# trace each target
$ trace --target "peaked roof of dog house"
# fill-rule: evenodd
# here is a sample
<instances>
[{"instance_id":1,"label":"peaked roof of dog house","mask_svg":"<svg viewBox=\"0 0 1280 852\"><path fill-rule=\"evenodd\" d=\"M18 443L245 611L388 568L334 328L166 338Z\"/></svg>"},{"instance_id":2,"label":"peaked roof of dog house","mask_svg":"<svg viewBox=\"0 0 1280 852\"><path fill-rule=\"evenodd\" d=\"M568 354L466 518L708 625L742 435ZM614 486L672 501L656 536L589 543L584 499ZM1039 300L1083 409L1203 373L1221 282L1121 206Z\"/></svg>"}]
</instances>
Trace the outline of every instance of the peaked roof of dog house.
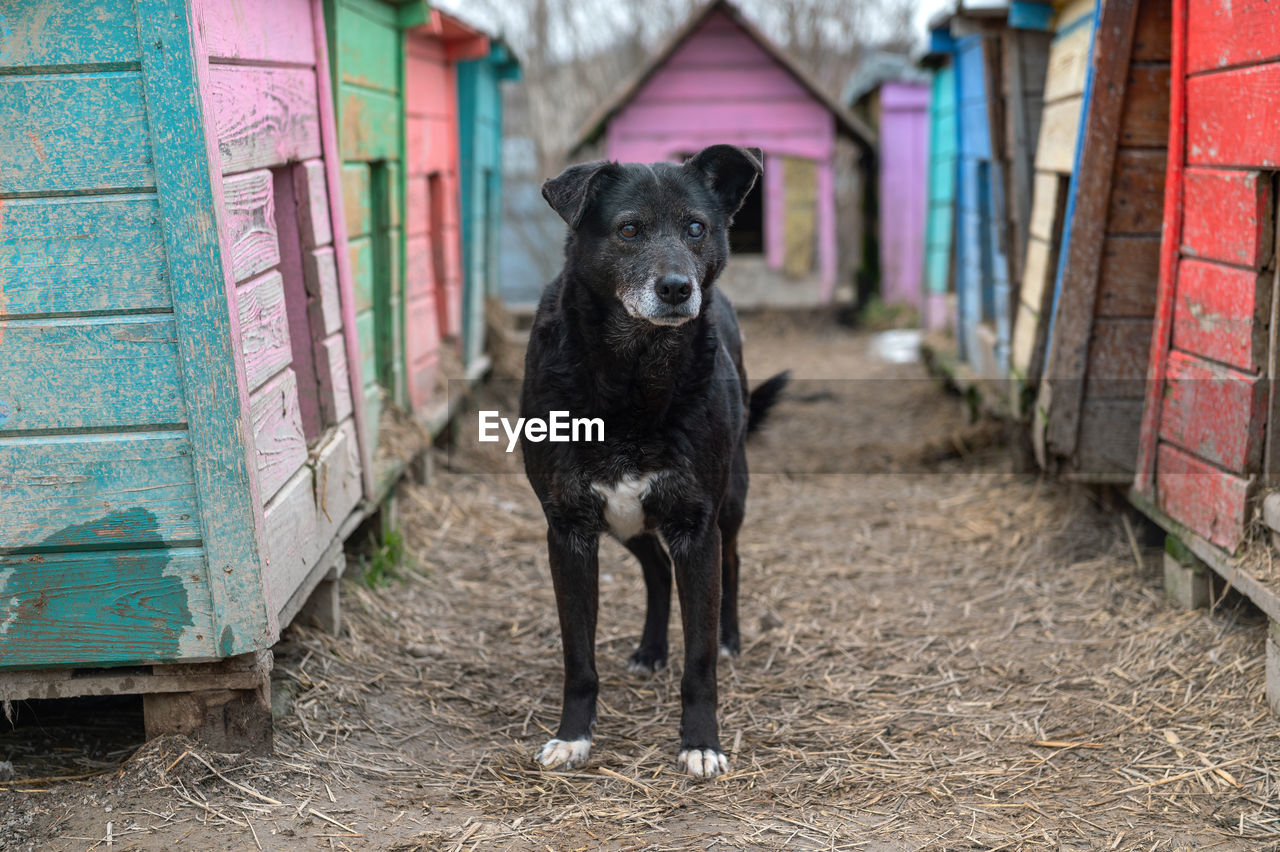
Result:
<instances>
[{"instance_id":1,"label":"peaked roof of dog house","mask_svg":"<svg viewBox=\"0 0 1280 852\"><path fill-rule=\"evenodd\" d=\"M690 17L645 64L584 122L571 149L572 153L595 141L601 136L609 122L635 97L649 80L698 29L701 24L715 11L722 11L750 38L791 75L812 97L823 105L834 115L839 133L849 136L865 148L874 149L876 145L876 132L858 118L850 114L780 47L763 34L730 0L711 0Z\"/></svg>"}]
</instances>

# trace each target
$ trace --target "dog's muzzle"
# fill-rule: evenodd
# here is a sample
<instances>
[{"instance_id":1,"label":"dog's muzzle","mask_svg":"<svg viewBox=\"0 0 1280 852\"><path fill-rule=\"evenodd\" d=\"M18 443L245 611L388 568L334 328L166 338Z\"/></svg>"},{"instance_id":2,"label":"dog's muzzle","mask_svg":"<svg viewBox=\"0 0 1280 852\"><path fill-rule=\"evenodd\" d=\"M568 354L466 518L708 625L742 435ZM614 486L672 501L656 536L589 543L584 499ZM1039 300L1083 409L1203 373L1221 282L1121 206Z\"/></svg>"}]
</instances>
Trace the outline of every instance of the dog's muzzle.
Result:
<instances>
[{"instance_id":1,"label":"dog's muzzle","mask_svg":"<svg viewBox=\"0 0 1280 852\"><path fill-rule=\"evenodd\" d=\"M678 326L697 316L701 308L702 294L697 282L684 275L664 275L655 280L648 286L638 291L629 291L622 298L624 306L632 317L643 319L658 325Z\"/></svg>"}]
</instances>

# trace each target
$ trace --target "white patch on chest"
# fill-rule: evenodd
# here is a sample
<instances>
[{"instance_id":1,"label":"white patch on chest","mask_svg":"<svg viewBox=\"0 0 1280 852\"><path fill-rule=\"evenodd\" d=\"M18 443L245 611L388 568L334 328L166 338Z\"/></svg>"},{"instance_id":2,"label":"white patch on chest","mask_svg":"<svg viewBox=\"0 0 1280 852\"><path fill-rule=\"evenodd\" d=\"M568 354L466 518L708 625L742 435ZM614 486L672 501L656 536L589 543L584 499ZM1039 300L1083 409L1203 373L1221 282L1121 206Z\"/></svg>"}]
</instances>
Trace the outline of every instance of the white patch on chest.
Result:
<instances>
[{"instance_id":1,"label":"white patch on chest","mask_svg":"<svg viewBox=\"0 0 1280 852\"><path fill-rule=\"evenodd\" d=\"M601 483L593 483L591 488L605 500L604 519L613 535L623 542L645 531L645 519L642 501L649 489L651 482L659 474L647 473L637 476L627 476L612 486L607 486Z\"/></svg>"}]
</instances>

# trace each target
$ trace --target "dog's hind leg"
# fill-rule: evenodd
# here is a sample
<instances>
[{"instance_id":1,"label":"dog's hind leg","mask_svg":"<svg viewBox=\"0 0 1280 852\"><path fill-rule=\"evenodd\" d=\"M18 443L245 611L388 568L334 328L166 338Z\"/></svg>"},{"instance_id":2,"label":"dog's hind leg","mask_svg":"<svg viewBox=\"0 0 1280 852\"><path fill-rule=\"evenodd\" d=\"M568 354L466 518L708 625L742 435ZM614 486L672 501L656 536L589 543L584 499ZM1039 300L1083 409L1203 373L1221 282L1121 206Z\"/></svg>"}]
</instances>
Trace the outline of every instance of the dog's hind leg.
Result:
<instances>
[{"instance_id":1,"label":"dog's hind leg","mask_svg":"<svg viewBox=\"0 0 1280 852\"><path fill-rule=\"evenodd\" d=\"M666 667L668 656L668 631L672 584L672 569L670 560L655 534L642 534L627 541L625 545L641 564L646 587L647 611L641 639L638 647L628 660L628 671L643 673L654 673Z\"/></svg>"},{"instance_id":2,"label":"dog's hind leg","mask_svg":"<svg viewBox=\"0 0 1280 852\"><path fill-rule=\"evenodd\" d=\"M598 677L595 661L595 638L598 608L598 540L553 527L548 528L549 558L560 623L564 669L563 698L561 720L556 736L545 744L535 757L536 762L547 768L560 766L570 769L584 765L590 753L592 732L596 719Z\"/></svg>"},{"instance_id":3,"label":"dog's hind leg","mask_svg":"<svg viewBox=\"0 0 1280 852\"><path fill-rule=\"evenodd\" d=\"M739 447L735 456L729 486L719 511L718 522L721 538L721 558L722 566L721 603L719 629L719 652L722 657L735 657L739 654L741 646L738 609L739 575L738 535L745 516L745 502L748 478L744 448Z\"/></svg>"}]
</instances>

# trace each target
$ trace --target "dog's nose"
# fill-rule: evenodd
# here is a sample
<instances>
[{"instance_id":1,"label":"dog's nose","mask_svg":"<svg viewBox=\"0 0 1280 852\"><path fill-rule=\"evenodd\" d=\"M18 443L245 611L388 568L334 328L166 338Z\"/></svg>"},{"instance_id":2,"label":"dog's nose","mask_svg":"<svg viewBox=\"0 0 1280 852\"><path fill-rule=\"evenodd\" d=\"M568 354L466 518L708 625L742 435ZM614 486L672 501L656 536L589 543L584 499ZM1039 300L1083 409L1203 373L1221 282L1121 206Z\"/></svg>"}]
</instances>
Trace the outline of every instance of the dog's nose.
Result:
<instances>
[{"instance_id":1,"label":"dog's nose","mask_svg":"<svg viewBox=\"0 0 1280 852\"><path fill-rule=\"evenodd\" d=\"M679 275L665 275L658 279L655 286L656 294L662 302L671 305L678 305L686 301L692 295L692 284L689 278Z\"/></svg>"}]
</instances>

